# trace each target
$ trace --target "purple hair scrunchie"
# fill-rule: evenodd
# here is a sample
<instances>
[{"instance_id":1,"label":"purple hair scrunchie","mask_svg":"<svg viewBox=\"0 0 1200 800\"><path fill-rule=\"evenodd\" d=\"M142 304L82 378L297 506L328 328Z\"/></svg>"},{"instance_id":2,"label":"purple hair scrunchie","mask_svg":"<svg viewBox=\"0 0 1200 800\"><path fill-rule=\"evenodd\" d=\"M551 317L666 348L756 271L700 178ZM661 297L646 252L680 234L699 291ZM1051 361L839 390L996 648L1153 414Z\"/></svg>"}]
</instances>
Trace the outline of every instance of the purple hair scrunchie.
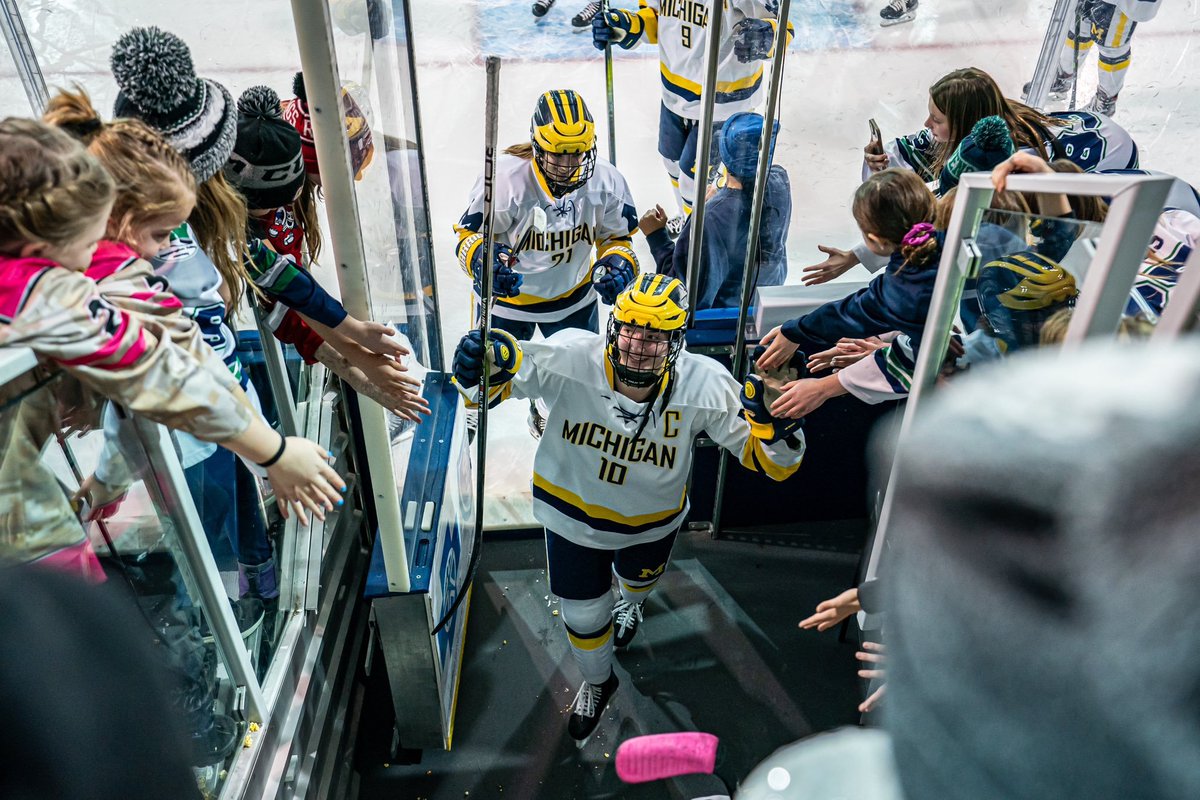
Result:
<instances>
[{"instance_id":1,"label":"purple hair scrunchie","mask_svg":"<svg viewBox=\"0 0 1200 800\"><path fill-rule=\"evenodd\" d=\"M935 232L935 228L931 223L925 222L915 224L903 238L902 245L910 247L918 247L928 242Z\"/></svg>"}]
</instances>

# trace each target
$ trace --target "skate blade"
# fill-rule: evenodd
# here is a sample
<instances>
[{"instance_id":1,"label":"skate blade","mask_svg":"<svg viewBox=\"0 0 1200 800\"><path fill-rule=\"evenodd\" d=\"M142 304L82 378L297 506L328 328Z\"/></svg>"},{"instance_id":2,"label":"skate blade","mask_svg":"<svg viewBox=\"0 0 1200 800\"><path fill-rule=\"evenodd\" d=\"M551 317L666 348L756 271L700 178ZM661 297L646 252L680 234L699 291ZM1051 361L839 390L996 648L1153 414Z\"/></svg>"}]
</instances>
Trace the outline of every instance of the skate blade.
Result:
<instances>
[{"instance_id":1,"label":"skate blade","mask_svg":"<svg viewBox=\"0 0 1200 800\"><path fill-rule=\"evenodd\" d=\"M907 14L894 20L880 20L880 27L890 27L911 22L915 19L915 14Z\"/></svg>"}]
</instances>

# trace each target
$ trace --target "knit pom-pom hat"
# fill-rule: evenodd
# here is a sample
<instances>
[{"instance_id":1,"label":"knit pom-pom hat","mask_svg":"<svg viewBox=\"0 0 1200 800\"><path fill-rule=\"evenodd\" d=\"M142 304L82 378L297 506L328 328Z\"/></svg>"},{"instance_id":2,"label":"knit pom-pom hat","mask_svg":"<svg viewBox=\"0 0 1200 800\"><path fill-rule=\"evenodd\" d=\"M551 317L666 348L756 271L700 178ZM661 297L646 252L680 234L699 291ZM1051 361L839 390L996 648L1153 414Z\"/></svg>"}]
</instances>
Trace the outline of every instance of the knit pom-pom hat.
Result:
<instances>
[{"instance_id":1,"label":"knit pom-pom hat","mask_svg":"<svg viewBox=\"0 0 1200 800\"><path fill-rule=\"evenodd\" d=\"M114 116L139 118L157 130L190 162L197 181L202 182L213 176L223 167L233 149L236 135L236 113L231 95L226 88L213 80L197 78L189 47L176 35L153 26L133 29L121 36L113 46L110 63L119 91L114 107Z\"/></svg>"},{"instance_id":2,"label":"knit pom-pom hat","mask_svg":"<svg viewBox=\"0 0 1200 800\"><path fill-rule=\"evenodd\" d=\"M304 184L305 176L301 138L296 129L282 119L280 99L273 89L265 86L254 86L244 92L238 99L237 137L233 153L224 167L225 176L246 198L248 207L252 209L276 209L293 202Z\"/></svg>"},{"instance_id":3,"label":"knit pom-pom hat","mask_svg":"<svg viewBox=\"0 0 1200 800\"><path fill-rule=\"evenodd\" d=\"M947 162L942 171L938 195L942 195L958 184L962 174L972 172L989 171L1010 157L1016 149L1007 124L1000 116L989 116L977 121L968 136L964 138Z\"/></svg>"}]
</instances>

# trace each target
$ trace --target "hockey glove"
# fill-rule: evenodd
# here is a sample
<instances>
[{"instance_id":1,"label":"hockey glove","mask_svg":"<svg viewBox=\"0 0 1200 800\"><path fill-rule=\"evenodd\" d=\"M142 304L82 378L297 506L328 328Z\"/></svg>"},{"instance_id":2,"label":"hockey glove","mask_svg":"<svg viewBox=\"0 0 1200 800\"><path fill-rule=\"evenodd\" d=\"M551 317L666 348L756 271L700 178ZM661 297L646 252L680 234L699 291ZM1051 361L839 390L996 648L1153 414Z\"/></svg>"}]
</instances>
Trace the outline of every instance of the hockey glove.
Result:
<instances>
[{"instance_id":1,"label":"hockey glove","mask_svg":"<svg viewBox=\"0 0 1200 800\"><path fill-rule=\"evenodd\" d=\"M493 247L494 267L492 277L492 289L494 296L505 298L519 295L523 277L514 271L513 266L518 263L518 258L508 245L496 242ZM471 273L476 294L482 297L483 293L482 277L483 273L483 262L485 255L485 243L481 241L475 249L471 263Z\"/></svg>"},{"instance_id":2,"label":"hockey glove","mask_svg":"<svg viewBox=\"0 0 1200 800\"><path fill-rule=\"evenodd\" d=\"M1100 0L1081 0L1081 9L1083 18L1089 21L1093 28L1093 38L1103 41L1110 26L1115 9L1114 4Z\"/></svg>"},{"instance_id":3,"label":"hockey glove","mask_svg":"<svg viewBox=\"0 0 1200 800\"><path fill-rule=\"evenodd\" d=\"M603 302L608 305L612 305L620 293L632 282L636 275L635 268L625 256L614 254L610 254L596 261L593 271L593 286Z\"/></svg>"},{"instance_id":4,"label":"hockey glove","mask_svg":"<svg viewBox=\"0 0 1200 800\"><path fill-rule=\"evenodd\" d=\"M606 13L598 13L592 20L593 44L596 49L604 50L607 45L616 45L624 49L631 49L640 38L644 29L644 24L641 18L633 12L623 9L611 9Z\"/></svg>"},{"instance_id":5,"label":"hockey glove","mask_svg":"<svg viewBox=\"0 0 1200 800\"><path fill-rule=\"evenodd\" d=\"M748 18L735 25L732 32L734 51L738 61L743 63L770 58L773 49L775 37L775 27L765 20Z\"/></svg>"},{"instance_id":6,"label":"hockey glove","mask_svg":"<svg viewBox=\"0 0 1200 800\"><path fill-rule=\"evenodd\" d=\"M763 378L756 374L749 374L744 382L741 393L741 400L745 417L750 425L752 435L767 444L778 442L794 434L803 424L803 419L778 419L772 416L769 411L771 400Z\"/></svg>"},{"instance_id":7,"label":"hockey glove","mask_svg":"<svg viewBox=\"0 0 1200 800\"><path fill-rule=\"evenodd\" d=\"M453 360L453 374L456 385L469 401L476 396L472 391L480 385L485 357L490 368L489 391L491 398L489 408L497 404L509 394L508 384L516 375L522 360L522 349L518 341L508 332L494 327L490 332L490 346L485 349L481 330L469 331L460 341L456 348Z\"/></svg>"}]
</instances>

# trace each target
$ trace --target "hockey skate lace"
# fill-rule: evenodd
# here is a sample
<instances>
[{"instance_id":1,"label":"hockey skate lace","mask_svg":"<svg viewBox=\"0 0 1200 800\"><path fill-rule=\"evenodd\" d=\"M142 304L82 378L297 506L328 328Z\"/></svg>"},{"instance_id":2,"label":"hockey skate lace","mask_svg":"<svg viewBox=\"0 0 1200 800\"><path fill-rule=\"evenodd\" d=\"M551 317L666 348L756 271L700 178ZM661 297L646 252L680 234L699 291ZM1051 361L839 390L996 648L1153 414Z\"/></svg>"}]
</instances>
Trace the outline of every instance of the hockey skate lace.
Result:
<instances>
[{"instance_id":1,"label":"hockey skate lace","mask_svg":"<svg viewBox=\"0 0 1200 800\"><path fill-rule=\"evenodd\" d=\"M666 224L666 229L669 235L673 238L677 238L681 233L684 223L684 218L681 214L668 220Z\"/></svg>"},{"instance_id":2,"label":"hockey skate lace","mask_svg":"<svg viewBox=\"0 0 1200 800\"><path fill-rule=\"evenodd\" d=\"M599 12L601 8L601 3L597 0L593 0L584 6L576 16L577 19L586 24L590 22Z\"/></svg>"},{"instance_id":3,"label":"hockey skate lace","mask_svg":"<svg viewBox=\"0 0 1200 800\"><path fill-rule=\"evenodd\" d=\"M618 636L623 636L629 628L635 627L642 621L643 617L642 607L640 603L632 603L622 599L616 605L614 609Z\"/></svg>"},{"instance_id":4,"label":"hockey skate lace","mask_svg":"<svg viewBox=\"0 0 1200 800\"><path fill-rule=\"evenodd\" d=\"M572 707L573 712L583 717L590 718L594 716L596 712L596 706L599 694L599 689L589 682L585 681L574 699Z\"/></svg>"},{"instance_id":5,"label":"hockey skate lace","mask_svg":"<svg viewBox=\"0 0 1200 800\"><path fill-rule=\"evenodd\" d=\"M900 12L905 12L907 5L907 0L890 0L888 6L895 11Z\"/></svg>"}]
</instances>

